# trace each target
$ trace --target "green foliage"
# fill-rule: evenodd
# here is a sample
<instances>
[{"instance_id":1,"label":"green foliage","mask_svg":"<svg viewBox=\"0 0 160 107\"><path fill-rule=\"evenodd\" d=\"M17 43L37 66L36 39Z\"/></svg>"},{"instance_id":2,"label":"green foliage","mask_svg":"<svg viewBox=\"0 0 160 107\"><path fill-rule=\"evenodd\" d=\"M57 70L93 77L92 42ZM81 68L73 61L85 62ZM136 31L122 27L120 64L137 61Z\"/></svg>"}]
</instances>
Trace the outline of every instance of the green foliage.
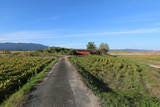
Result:
<instances>
[{"instance_id":1,"label":"green foliage","mask_svg":"<svg viewBox=\"0 0 160 107\"><path fill-rule=\"evenodd\" d=\"M101 43L99 47L99 48L101 55L105 55L109 50L109 48L108 44L104 43Z\"/></svg>"},{"instance_id":2,"label":"green foliage","mask_svg":"<svg viewBox=\"0 0 160 107\"><path fill-rule=\"evenodd\" d=\"M93 55L96 51L96 46L94 42L88 42L87 46L87 50L89 50Z\"/></svg>"},{"instance_id":3,"label":"green foliage","mask_svg":"<svg viewBox=\"0 0 160 107\"><path fill-rule=\"evenodd\" d=\"M57 59L54 60L44 68L41 72L34 76L30 78L28 82L21 88L13 94L1 104L0 103L0 107L22 107L24 104L25 99L26 101L26 95L33 87L34 86L38 83L39 83L39 79L40 80L46 76L46 72L50 71L55 63L57 62Z\"/></svg>"},{"instance_id":4,"label":"green foliage","mask_svg":"<svg viewBox=\"0 0 160 107\"><path fill-rule=\"evenodd\" d=\"M20 57L16 56L18 57L1 57L0 60L0 93L0 102L7 98L8 98L9 94L10 95L16 91L20 88L33 76L41 71L42 71L43 68L51 62L51 61L57 59L54 57L55 58L47 57Z\"/></svg>"},{"instance_id":5,"label":"green foliage","mask_svg":"<svg viewBox=\"0 0 160 107\"><path fill-rule=\"evenodd\" d=\"M88 42L87 46L87 50L89 50L91 54L98 55L106 55L109 50L109 47L107 43L102 43L100 44L99 49L97 49L95 43L93 42Z\"/></svg>"},{"instance_id":6,"label":"green foliage","mask_svg":"<svg viewBox=\"0 0 160 107\"><path fill-rule=\"evenodd\" d=\"M74 49L71 50L67 53L70 55L76 55L76 53L77 55L76 50L72 50Z\"/></svg>"},{"instance_id":7,"label":"green foliage","mask_svg":"<svg viewBox=\"0 0 160 107\"><path fill-rule=\"evenodd\" d=\"M76 54L76 50L74 49L60 48L47 48L49 49L42 50L38 50L32 53L32 56L49 56L62 55L75 55Z\"/></svg>"},{"instance_id":8,"label":"green foliage","mask_svg":"<svg viewBox=\"0 0 160 107\"><path fill-rule=\"evenodd\" d=\"M70 58L71 62L77 66L79 71L84 78L87 84L100 98L102 102L103 106L108 107L159 107L160 105L160 99L155 96L148 96L151 94L146 86L150 85L146 82L151 78L146 78L146 77L148 70L151 70L148 66L128 60L124 58L119 57L105 56L82 56L80 57L72 57ZM150 77L154 74L150 73ZM151 72L153 71L148 71Z\"/></svg>"}]
</instances>

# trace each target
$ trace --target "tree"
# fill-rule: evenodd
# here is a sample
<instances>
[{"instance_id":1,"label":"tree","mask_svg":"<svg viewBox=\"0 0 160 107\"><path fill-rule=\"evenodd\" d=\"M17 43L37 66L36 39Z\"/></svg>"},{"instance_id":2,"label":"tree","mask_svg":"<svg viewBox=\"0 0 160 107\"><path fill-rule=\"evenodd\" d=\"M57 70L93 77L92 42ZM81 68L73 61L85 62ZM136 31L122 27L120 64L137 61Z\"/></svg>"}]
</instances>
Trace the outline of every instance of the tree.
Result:
<instances>
[{"instance_id":1,"label":"tree","mask_svg":"<svg viewBox=\"0 0 160 107\"><path fill-rule=\"evenodd\" d=\"M99 48L101 55L105 55L109 50L109 47L107 43L101 43L99 47Z\"/></svg>"},{"instance_id":2,"label":"tree","mask_svg":"<svg viewBox=\"0 0 160 107\"><path fill-rule=\"evenodd\" d=\"M89 50L92 54L96 52L96 46L94 42L88 42L87 46L87 50Z\"/></svg>"},{"instance_id":3,"label":"tree","mask_svg":"<svg viewBox=\"0 0 160 107\"><path fill-rule=\"evenodd\" d=\"M76 55L76 50L74 49L72 49L68 51L68 54L71 55Z\"/></svg>"}]
</instances>

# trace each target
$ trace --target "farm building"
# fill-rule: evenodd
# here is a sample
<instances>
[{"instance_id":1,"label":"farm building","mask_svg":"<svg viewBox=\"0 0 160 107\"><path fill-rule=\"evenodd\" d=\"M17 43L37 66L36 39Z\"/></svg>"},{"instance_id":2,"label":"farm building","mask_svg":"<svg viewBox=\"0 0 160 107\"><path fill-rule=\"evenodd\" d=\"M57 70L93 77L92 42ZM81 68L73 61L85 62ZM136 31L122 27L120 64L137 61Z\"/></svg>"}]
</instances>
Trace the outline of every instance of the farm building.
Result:
<instances>
[{"instance_id":1,"label":"farm building","mask_svg":"<svg viewBox=\"0 0 160 107\"><path fill-rule=\"evenodd\" d=\"M76 51L76 54L79 55L89 55L91 53L88 51Z\"/></svg>"}]
</instances>

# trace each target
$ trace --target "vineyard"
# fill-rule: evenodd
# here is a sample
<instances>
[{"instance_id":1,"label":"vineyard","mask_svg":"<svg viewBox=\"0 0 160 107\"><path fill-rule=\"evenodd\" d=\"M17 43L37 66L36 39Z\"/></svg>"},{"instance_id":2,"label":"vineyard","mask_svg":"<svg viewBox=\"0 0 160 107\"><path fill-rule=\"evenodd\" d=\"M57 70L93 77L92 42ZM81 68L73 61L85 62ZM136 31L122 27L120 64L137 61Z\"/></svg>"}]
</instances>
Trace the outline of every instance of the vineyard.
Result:
<instances>
[{"instance_id":1,"label":"vineyard","mask_svg":"<svg viewBox=\"0 0 160 107\"><path fill-rule=\"evenodd\" d=\"M4 57L0 57L0 102L1 102L9 96L20 88L33 76L44 69L46 66L54 60L57 58L53 57L20 57L16 56L8 57L10 56L6 56Z\"/></svg>"},{"instance_id":2,"label":"vineyard","mask_svg":"<svg viewBox=\"0 0 160 107\"><path fill-rule=\"evenodd\" d=\"M72 63L76 66L83 77L87 84L95 93L97 95L100 97L103 106L112 107L159 107L160 105L160 84L159 86L160 78L160 74L144 64L135 62L127 59L126 58L109 56L82 56L80 57L71 57L70 59Z\"/></svg>"}]
</instances>

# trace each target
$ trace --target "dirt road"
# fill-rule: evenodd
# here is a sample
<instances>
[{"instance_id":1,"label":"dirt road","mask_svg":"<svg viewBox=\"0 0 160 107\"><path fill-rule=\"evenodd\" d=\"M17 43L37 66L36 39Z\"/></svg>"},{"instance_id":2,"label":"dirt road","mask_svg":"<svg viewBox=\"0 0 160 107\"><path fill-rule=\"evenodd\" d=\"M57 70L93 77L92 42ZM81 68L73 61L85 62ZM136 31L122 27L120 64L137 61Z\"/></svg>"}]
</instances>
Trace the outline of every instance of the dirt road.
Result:
<instances>
[{"instance_id":1,"label":"dirt road","mask_svg":"<svg viewBox=\"0 0 160 107\"><path fill-rule=\"evenodd\" d=\"M150 64L149 65L149 66L155 68L160 69L160 65Z\"/></svg>"},{"instance_id":2,"label":"dirt road","mask_svg":"<svg viewBox=\"0 0 160 107\"><path fill-rule=\"evenodd\" d=\"M73 66L71 64L66 57L62 57L49 74L39 85L35 86L35 89L30 93L27 101L24 105L24 107L99 107L99 105L97 97L86 87L82 81L80 76Z\"/></svg>"}]
</instances>

